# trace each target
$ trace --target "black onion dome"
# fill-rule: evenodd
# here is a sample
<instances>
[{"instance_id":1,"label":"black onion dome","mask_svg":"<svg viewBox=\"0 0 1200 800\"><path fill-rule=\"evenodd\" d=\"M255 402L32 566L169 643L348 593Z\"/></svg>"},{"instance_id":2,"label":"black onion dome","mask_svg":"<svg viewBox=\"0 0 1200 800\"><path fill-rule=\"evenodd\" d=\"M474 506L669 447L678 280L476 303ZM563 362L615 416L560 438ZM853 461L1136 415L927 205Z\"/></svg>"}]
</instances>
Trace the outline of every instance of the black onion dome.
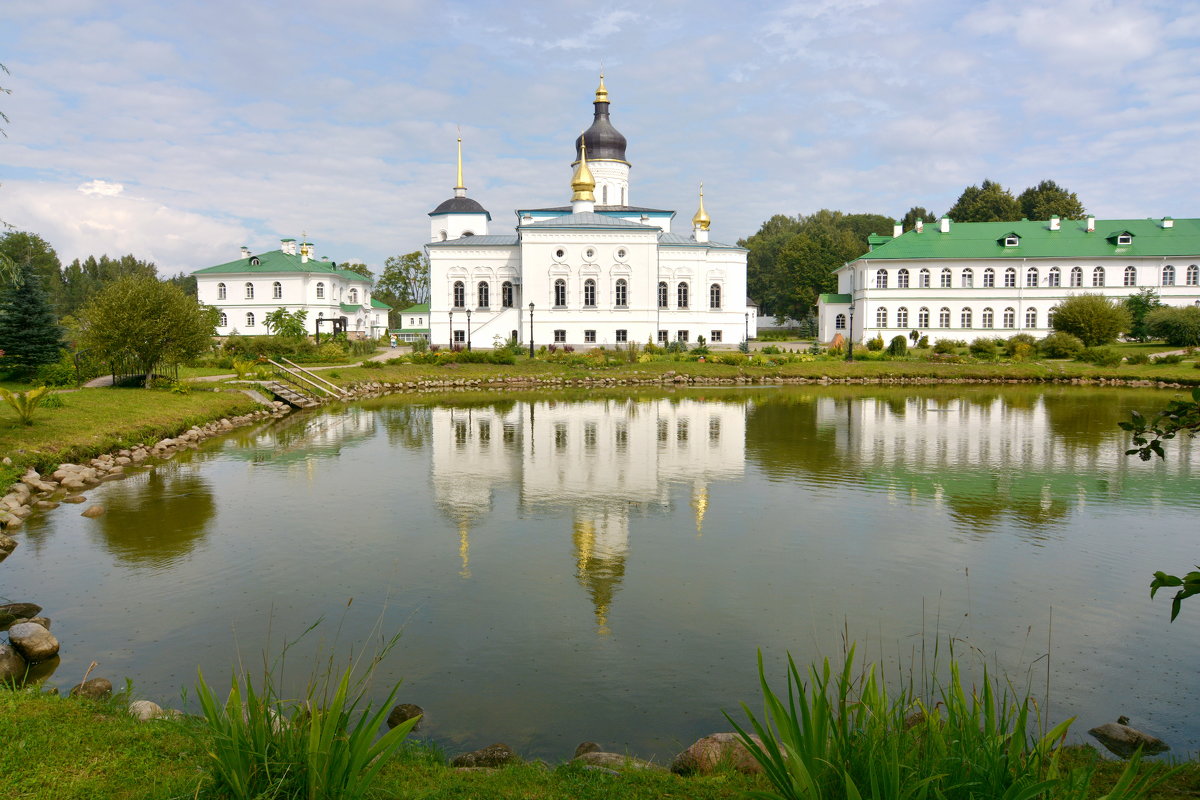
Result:
<instances>
[{"instance_id":1,"label":"black onion dome","mask_svg":"<svg viewBox=\"0 0 1200 800\"><path fill-rule=\"evenodd\" d=\"M580 158L581 143L586 139L588 161L609 160L626 161L627 139L612 126L609 117L609 103L605 101L594 102L595 111L593 124L575 141L576 163Z\"/></svg>"},{"instance_id":2,"label":"black onion dome","mask_svg":"<svg viewBox=\"0 0 1200 800\"><path fill-rule=\"evenodd\" d=\"M441 203L430 215L452 213L465 214L476 213L489 214L476 200L466 197L453 197Z\"/></svg>"}]
</instances>

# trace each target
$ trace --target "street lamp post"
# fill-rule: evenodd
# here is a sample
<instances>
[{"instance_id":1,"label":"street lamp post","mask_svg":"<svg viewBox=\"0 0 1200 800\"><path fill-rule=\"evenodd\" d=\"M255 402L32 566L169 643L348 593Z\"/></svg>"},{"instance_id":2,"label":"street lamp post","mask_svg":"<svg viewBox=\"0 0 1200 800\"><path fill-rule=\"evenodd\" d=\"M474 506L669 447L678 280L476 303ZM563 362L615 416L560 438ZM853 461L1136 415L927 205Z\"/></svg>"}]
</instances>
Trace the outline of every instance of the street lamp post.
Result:
<instances>
[{"instance_id":1,"label":"street lamp post","mask_svg":"<svg viewBox=\"0 0 1200 800\"><path fill-rule=\"evenodd\" d=\"M847 341L847 361L853 361L853 348L854 326L854 306L852 301L849 311L850 322L849 335Z\"/></svg>"},{"instance_id":2,"label":"street lamp post","mask_svg":"<svg viewBox=\"0 0 1200 800\"><path fill-rule=\"evenodd\" d=\"M454 349L454 339L453 316L453 311L449 311L449 325L450 329L449 338L450 336L449 344L449 348L452 352Z\"/></svg>"},{"instance_id":3,"label":"street lamp post","mask_svg":"<svg viewBox=\"0 0 1200 800\"><path fill-rule=\"evenodd\" d=\"M745 311L745 331L744 340L748 343L748 339L749 339L748 335L749 313Z\"/></svg>"},{"instance_id":4,"label":"street lamp post","mask_svg":"<svg viewBox=\"0 0 1200 800\"><path fill-rule=\"evenodd\" d=\"M472 312L469 308L466 312L467 319L466 340L466 348L469 352L472 348L471 325L471 316Z\"/></svg>"},{"instance_id":5,"label":"street lamp post","mask_svg":"<svg viewBox=\"0 0 1200 800\"><path fill-rule=\"evenodd\" d=\"M533 323L535 304L531 301L528 306L530 318L529 339L529 352L530 358L534 358L534 332Z\"/></svg>"}]
</instances>

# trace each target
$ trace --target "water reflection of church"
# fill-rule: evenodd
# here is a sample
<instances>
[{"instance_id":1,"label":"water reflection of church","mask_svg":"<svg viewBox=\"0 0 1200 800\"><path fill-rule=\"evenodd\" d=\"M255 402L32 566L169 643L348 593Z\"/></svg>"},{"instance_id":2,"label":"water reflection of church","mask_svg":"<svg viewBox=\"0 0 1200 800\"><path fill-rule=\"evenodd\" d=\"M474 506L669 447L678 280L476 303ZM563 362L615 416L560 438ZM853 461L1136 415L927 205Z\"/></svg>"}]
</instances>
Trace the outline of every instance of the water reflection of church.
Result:
<instances>
[{"instance_id":1,"label":"water reflection of church","mask_svg":"<svg viewBox=\"0 0 1200 800\"><path fill-rule=\"evenodd\" d=\"M436 503L458 526L462 576L470 576L469 548L472 525L490 513L496 489L511 488L522 513L571 507L574 512L572 531L577 579L591 597L599 632L606 633L608 612L622 579L630 549L630 514L669 508L672 485L690 485L696 532L701 535L709 501L709 485L715 481L740 479L744 470L746 409L743 403L718 403L677 399L517 403L507 406L439 408L432 414L432 478Z\"/></svg>"}]
</instances>

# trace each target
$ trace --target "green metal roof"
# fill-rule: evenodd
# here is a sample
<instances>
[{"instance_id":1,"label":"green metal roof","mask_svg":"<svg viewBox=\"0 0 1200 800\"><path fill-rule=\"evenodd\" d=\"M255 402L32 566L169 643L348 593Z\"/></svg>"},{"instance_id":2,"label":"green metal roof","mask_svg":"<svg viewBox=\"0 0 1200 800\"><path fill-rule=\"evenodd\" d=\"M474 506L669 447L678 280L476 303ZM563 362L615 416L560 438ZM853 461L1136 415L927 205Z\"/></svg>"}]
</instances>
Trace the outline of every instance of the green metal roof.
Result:
<instances>
[{"instance_id":1,"label":"green metal roof","mask_svg":"<svg viewBox=\"0 0 1200 800\"><path fill-rule=\"evenodd\" d=\"M430 308L430 304L427 302L411 306L402 310L400 314L427 314Z\"/></svg>"},{"instance_id":2,"label":"green metal roof","mask_svg":"<svg viewBox=\"0 0 1200 800\"><path fill-rule=\"evenodd\" d=\"M967 223L951 223L949 233L941 233L938 224L926 224L922 233L912 230L878 245L859 258L871 260L1063 258L1200 257L1200 219L1179 219L1169 228L1163 228L1161 219L1096 220L1094 232L1088 233L1085 220L1063 220L1060 230L1052 231L1047 221ZM1128 245L1116 245L1118 233L1130 233L1133 242ZM1017 236L1020 244L1006 247L1003 240L1008 236Z\"/></svg>"},{"instance_id":3,"label":"green metal roof","mask_svg":"<svg viewBox=\"0 0 1200 800\"><path fill-rule=\"evenodd\" d=\"M322 274L339 276L345 279L370 283L369 279L352 271L337 268L333 262L309 258L306 262L299 254L294 255L285 253L281 250L275 250L253 256L246 257L222 264L195 270L191 274L262 274L299 273Z\"/></svg>"},{"instance_id":4,"label":"green metal roof","mask_svg":"<svg viewBox=\"0 0 1200 800\"><path fill-rule=\"evenodd\" d=\"M389 333L398 334L429 334L431 330L427 327L423 328L415 327L413 328L406 328L392 329Z\"/></svg>"},{"instance_id":5,"label":"green metal roof","mask_svg":"<svg viewBox=\"0 0 1200 800\"><path fill-rule=\"evenodd\" d=\"M849 304L852 302L852 298L850 294L825 293L819 295L819 301L828 304Z\"/></svg>"},{"instance_id":6,"label":"green metal roof","mask_svg":"<svg viewBox=\"0 0 1200 800\"><path fill-rule=\"evenodd\" d=\"M355 313L361 310L362 306L358 304L354 304L340 303L340 310L344 313Z\"/></svg>"},{"instance_id":7,"label":"green metal roof","mask_svg":"<svg viewBox=\"0 0 1200 800\"><path fill-rule=\"evenodd\" d=\"M372 296L370 304L372 308L390 310L393 308L391 306L376 298Z\"/></svg>"}]
</instances>

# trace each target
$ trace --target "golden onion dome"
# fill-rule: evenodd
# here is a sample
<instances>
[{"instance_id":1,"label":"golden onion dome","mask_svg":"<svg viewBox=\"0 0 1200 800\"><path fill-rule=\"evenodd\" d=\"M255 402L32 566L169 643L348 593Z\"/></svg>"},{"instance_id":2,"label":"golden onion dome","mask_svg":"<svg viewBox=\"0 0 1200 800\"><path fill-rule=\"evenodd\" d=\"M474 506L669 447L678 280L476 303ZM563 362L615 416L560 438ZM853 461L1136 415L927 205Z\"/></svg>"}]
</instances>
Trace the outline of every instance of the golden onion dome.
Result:
<instances>
[{"instance_id":1,"label":"golden onion dome","mask_svg":"<svg viewBox=\"0 0 1200 800\"><path fill-rule=\"evenodd\" d=\"M705 210L703 202L703 185L701 182L700 187L699 207L692 219L693 226L705 231L709 230L711 223L711 219Z\"/></svg>"}]
</instances>

